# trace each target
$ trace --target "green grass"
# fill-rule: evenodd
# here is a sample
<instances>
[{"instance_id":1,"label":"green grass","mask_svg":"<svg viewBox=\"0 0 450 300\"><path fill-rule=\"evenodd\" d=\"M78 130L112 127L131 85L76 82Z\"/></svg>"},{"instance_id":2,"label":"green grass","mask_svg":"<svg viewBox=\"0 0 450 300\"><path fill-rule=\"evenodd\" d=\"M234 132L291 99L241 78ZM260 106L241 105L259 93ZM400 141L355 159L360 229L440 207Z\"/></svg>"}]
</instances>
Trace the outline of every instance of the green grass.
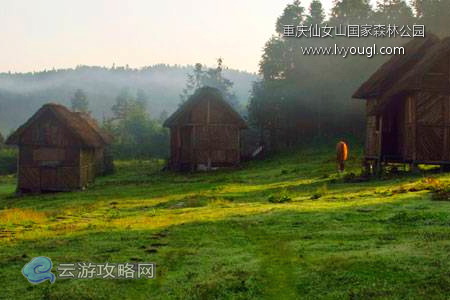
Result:
<instances>
[{"instance_id":1,"label":"green grass","mask_svg":"<svg viewBox=\"0 0 450 300\"><path fill-rule=\"evenodd\" d=\"M2 146L0 143L0 175L15 173L17 168L17 151L16 149L8 148L2 148Z\"/></svg>"},{"instance_id":2,"label":"green grass","mask_svg":"<svg viewBox=\"0 0 450 300\"><path fill-rule=\"evenodd\" d=\"M159 171L162 161L117 161L117 174L99 179L90 189L81 192L52 194L14 198L15 177L0 177L0 236L0 276L3 288L0 298L13 299L343 299L447 299L450 292L450 201L432 201L429 187L437 182L445 186L450 180L450 175L437 173L430 175L436 179L424 179L424 175L406 175L358 183L348 183L335 172L334 152L330 151L306 149L246 164L239 170L208 173L180 174ZM35 286L28 283L19 270L34 256L49 256L55 264L71 262L156 262L158 276L152 280L57 280L52 286L48 281ZM360 171L360 152L349 160L347 173Z\"/></svg>"}]
</instances>

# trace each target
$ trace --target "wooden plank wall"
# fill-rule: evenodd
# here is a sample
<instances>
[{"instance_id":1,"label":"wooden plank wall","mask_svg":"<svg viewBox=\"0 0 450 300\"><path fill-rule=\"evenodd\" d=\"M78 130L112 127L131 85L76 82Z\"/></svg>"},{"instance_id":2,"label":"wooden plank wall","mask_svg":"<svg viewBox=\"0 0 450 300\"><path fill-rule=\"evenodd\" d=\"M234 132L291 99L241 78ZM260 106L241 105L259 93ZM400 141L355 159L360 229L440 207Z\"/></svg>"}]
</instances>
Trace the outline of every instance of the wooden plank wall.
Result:
<instances>
[{"instance_id":1,"label":"wooden plank wall","mask_svg":"<svg viewBox=\"0 0 450 300\"><path fill-rule=\"evenodd\" d=\"M30 191L34 192L45 191L68 191L81 188L93 182L97 171L101 172L104 166L103 161L104 154L103 149L90 149L82 148L81 142L62 124L55 117L51 112L46 112L31 126L24 131L21 136L18 163L18 189L24 191Z\"/></svg>"},{"instance_id":2,"label":"wooden plank wall","mask_svg":"<svg viewBox=\"0 0 450 300\"><path fill-rule=\"evenodd\" d=\"M404 103L404 117L403 115L404 123L404 127L403 143L402 149L403 159L412 161L415 160L415 153L416 145L415 141L416 133L416 120L415 97L416 96L412 95L405 98Z\"/></svg>"},{"instance_id":3,"label":"wooden plank wall","mask_svg":"<svg viewBox=\"0 0 450 300\"><path fill-rule=\"evenodd\" d=\"M199 163L206 166L223 165L231 165L239 163L240 157L240 150L239 139L240 131L236 124L232 123L233 118L227 110L221 104L209 99L203 99L180 119L186 124L180 124L180 127L171 128L171 166L176 168L182 165L189 165L194 169Z\"/></svg>"},{"instance_id":4,"label":"wooden plank wall","mask_svg":"<svg viewBox=\"0 0 450 300\"><path fill-rule=\"evenodd\" d=\"M18 175L19 179L18 186L19 190L28 190L36 192L42 190L68 190L75 189L79 187L79 161L79 150L72 148L42 147L36 146L21 146L19 150L19 162Z\"/></svg>"},{"instance_id":5,"label":"wooden plank wall","mask_svg":"<svg viewBox=\"0 0 450 300\"><path fill-rule=\"evenodd\" d=\"M378 144L379 134L377 130L377 115L370 115L369 113L372 109L375 104L375 99L371 99L366 101L366 109L367 113L366 120L366 132L365 151L365 155L373 157L378 156L378 150L379 146Z\"/></svg>"},{"instance_id":6,"label":"wooden plank wall","mask_svg":"<svg viewBox=\"0 0 450 300\"><path fill-rule=\"evenodd\" d=\"M449 106L448 96L433 92L418 92L416 100L416 112L417 116L416 121L416 160L421 161L435 161L437 162L447 160L450 158L445 150L450 148L448 146Z\"/></svg>"},{"instance_id":7,"label":"wooden plank wall","mask_svg":"<svg viewBox=\"0 0 450 300\"><path fill-rule=\"evenodd\" d=\"M80 187L85 187L94 181L95 175L95 154L93 149L82 149L80 152Z\"/></svg>"}]
</instances>

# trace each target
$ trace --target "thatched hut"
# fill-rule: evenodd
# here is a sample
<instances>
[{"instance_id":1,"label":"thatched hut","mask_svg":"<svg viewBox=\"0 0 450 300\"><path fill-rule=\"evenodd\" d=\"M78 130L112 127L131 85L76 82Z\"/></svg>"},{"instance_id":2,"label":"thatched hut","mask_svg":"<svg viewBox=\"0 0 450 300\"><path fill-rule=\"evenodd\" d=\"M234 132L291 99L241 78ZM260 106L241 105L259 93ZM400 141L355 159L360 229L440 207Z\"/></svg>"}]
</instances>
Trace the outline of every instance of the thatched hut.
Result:
<instances>
[{"instance_id":1,"label":"thatched hut","mask_svg":"<svg viewBox=\"0 0 450 300\"><path fill-rule=\"evenodd\" d=\"M405 45L406 54L402 56L394 56L377 71L356 91L353 97L367 100L367 118L365 152L365 158L368 165L376 165L380 167L382 163L399 162L413 165L424 164L450 165L450 38L440 40L431 34L428 38L414 40Z\"/></svg>"},{"instance_id":2,"label":"thatched hut","mask_svg":"<svg viewBox=\"0 0 450 300\"><path fill-rule=\"evenodd\" d=\"M112 173L114 170L113 157L109 145L112 144L113 139L111 135L100 127L95 119L92 118L90 114L86 113L78 112L76 113L85 120L100 137L103 143L104 147L95 148L95 152L94 154L96 163L95 168L96 175L100 175L99 176Z\"/></svg>"},{"instance_id":3,"label":"thatched hut","mask_svg":"<svg viewBox=\"0 0 450 300\"><path fill-rule=\"evenodd\" d=\"M165 121L164 126L170 128L170 153L169 168L175 170L186 170L209 169L216 167L233 166L238 165L240 161L240 130L247 128L246 122L224 99L219 90L211 87L205 87L199 89L172 115Z\"/></svg>"},{"instance_id":4,"label":"thatched hut","mask_svg":"<svg viewBox=\"0 0 450 300\"><path fill-rule=\"evenodd\" d=\"M20 127L7 139L6 144L19 146L18 165L18 192L70 191L84 188L94 181L95 176L99 173L98 168L102 168L104 148L111 142L110 137L100 129L93 120L87 121L87 117L80 114L72 112L64 106L57 104L46 104L40 109L24 124Z\"/></svg>"}]
</instances>

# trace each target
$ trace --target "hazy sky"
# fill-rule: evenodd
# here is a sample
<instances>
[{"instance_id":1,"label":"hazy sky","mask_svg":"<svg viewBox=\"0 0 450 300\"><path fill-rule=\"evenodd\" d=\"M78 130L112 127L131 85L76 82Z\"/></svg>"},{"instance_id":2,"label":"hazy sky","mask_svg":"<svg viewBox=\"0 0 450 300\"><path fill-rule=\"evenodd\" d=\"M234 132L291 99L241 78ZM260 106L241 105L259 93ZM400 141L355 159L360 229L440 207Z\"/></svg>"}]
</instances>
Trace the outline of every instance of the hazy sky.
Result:
<instances>
[{"instance_id":1,"label":"hazy sky","mask_svg":"<svg viewBox=\"0 0 450 300\"><path fill-rule=\"evenodd\" d=\"M12 72L35 71L46 69L73 67L80 64L108 66L129 64L132 68L159 63L176 64L193 64L197 62L213 65L217 57L223 57L226 66L251 71L257 71L262 49L265 43L274 32L275 21L290 0L97 0L0 0L0 39L2 43L0 59L0 72ZM324 5L328 10L331 6L332 0L323 0ZM302 0L303 5L308 7L310 0Z\"/></svg>"}]
</instances>

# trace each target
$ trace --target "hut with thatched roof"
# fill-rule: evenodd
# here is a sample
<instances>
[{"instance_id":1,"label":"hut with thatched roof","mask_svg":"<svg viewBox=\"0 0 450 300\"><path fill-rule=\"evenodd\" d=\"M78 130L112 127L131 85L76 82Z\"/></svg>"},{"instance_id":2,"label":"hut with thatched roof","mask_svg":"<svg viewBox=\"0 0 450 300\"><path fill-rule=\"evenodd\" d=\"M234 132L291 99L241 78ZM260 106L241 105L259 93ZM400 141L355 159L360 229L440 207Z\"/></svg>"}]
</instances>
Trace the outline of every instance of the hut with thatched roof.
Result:
<instances>
[{"instance_id":1,"label":"hut with thatched roof","mask_svg":"<svg viewBox=\"0 0 450 300\"><path fill-rule=\"evenodd\" d=\"M405 45L405 55L393 57L377 70L354 94L354 98L366 99L366 111L367 115L365 153L366 164L370 166L376 165L379 169L383 163L408 163L412 165L423 164L450 165L450 38L441 40L430 34L428 37L414 40Z\"/></svg>"},{"instance_id":2,"label":"hut with thatched roof","mask_svg":"<svg viewBox=\"0 0 450 300\"><path fill-rule=\"evenodd\" d=\"M61 105L51 103L43 106L24 124L20 127L7 139L6 144L19 146L18 163L18 192L70 191L84 188L94 181L95 176L102 171L97 168L103 168L104 152L105 147L111 142L111 137L100 129L95 121L78 113L73 112Z\"/></svg>"},{"instance_id":3,"label":"hut with thatched roof","mask_svg":"<svg viewBox=\"0 0 450 300\"><path fill-rule=\"evenodd\" d=\"M95 166L95 172L97 176L109 174L114 172L114 168L113 157L111 150L109 146L114 141L111 135L99 126L96 120L92 118L90 114L82 112L76 112L79 116L85 120L100 137L103 143L104 147L95 148L95 152L94 154L96 163Z\"/></svg>"},{"instance_id":4,"label":"hut with thatched roof","mask_svg":"<svg viewBox=\"0 0 450 300\"><path fill-rule=\"evenodd\" d=\"M164 126L170 128L170 153L169 168L173 170L186 170L209 169L217 167L234 166L238 165L240 161L240 130L247 128L246 122L225 100L219 90L211 87L205 87L199 89L174 113L165 121Z\"/></svg>"}]
</instances>

